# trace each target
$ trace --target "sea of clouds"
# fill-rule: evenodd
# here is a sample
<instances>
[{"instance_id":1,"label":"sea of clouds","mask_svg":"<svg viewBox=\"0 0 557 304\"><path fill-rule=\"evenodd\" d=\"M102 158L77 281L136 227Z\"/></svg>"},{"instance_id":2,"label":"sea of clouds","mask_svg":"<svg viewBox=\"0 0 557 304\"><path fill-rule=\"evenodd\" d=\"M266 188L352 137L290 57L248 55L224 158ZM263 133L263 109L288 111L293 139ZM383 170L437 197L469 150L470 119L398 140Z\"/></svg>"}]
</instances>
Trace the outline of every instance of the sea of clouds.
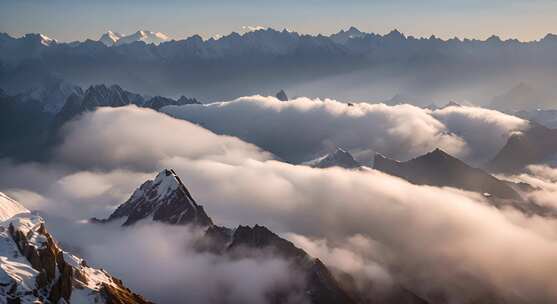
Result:
<instances>
[{"instance_id":1,"label":"sea of clouds","mask_svg":"<svg viewBox=\"0 0 557 304\"><path fill-rule=\"evenodd\" d=\"M401 286L423 297L457 303L468 303L488 298L501 299L510 303L555 303L557 292L553 286L557 278L557 220L527 215L513 209L496 209L481 195L456 189L413 185L403 180L374 170L352 171L339 168L315 169L282 161L301 161L322 153L332 144L349 149L372 150L400 159L407 159L440 147L457 156L479 162L489 158L502 146L510 133L528 127L525 121L499 112L471 107L453 107L432 111L408 105L393 106L364 104L349 106L335 101L303 99L282 103L271 97L245 97L228 103L164 109L180 120L151 110L133 107L97 109L68 124L63 130L64 140L57 148L53 160L43 163L14 163L6 159L0 162L0 190L12 195L29 208L44 214L54 235L68 248L82 255L93 265L107 269L136 291L157 302L230 303L265 303L268 292L278 286L287 286L294 290L303 290L303 283L285 261L272 256L235 260L195 252L190 245L197 232L184 228L151 223L125 228L87 224L82 220L92 217L106 217L144 181L154 177L162 168L174 168L197 201L218 224L229 226L263 224L322 260L336 273L349 273L356 279L358 289L378 295L395 286ZM538 200L550 204L557 190L555 169L537 166L521 176L508 177L536 182ZM294 303L304 302L304 295L295 293L290 300Z\"/></svg>"}]
</instances>

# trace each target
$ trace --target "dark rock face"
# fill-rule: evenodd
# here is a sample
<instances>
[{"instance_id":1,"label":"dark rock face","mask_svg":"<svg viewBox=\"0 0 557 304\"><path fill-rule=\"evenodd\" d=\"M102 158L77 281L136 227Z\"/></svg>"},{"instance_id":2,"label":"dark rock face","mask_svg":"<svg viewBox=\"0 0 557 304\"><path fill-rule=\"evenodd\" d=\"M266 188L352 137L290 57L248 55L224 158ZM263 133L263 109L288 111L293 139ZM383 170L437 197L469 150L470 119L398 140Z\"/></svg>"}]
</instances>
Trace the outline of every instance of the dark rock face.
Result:
<instances>
[{"instance_id":1,"label":"dark rock face","mask_svg":"<svg viewBox=\"0 0 557 304\"><path fill-rule=\"evenodd\" d=\"M161 108L165 106L175 105L178 106L193 104L202 104L194 98L188 98L184 96L182 96L178 99L176 100L169 98L158 96L156 96L146 101L143 105L143 107L145 107L153 109L158 111Z\"/></svg>"},{"instance_id":2,"label":"dark rock face","mask_svg":"<svg viewBox=\"0 0 557 304\"><path fill-rule=\"evenodd\" d=\"M335 167L335 166L349 169L357 168L361 166L361 164L355 160L349 152L344 150L340 148L336 148L335 152L331 153L311 164L312 167L320 168L324 168Z\"/></svg>"},{"instance_id":3,"label":"dark rock face","mask_svg":"<svg viewBox=\"0 0 557 304\"><path fill-rule=\"evenodd\" d=\"M182 225L191 224L198 226L205 227L211 226L213 223L204 211L203 207L197 204L187 189L173 170L162 170L154 180L150 180L141 185L126 202L117 208L106 221L110 221L124 217L128 217L123 225L132 225L138 221L151 216L154 221L158 221L170 224Z\"/></svg>"},{"instance_id":4,"label":"dark rock face","mask_svg":"<svg viewBox=\"0 0 557 304\"><path fill-rule=\"evenodd\" d=\"M285 91L283 90L281 90L275 95L278 100L283 101L288 101L289 99Z\"/></svg>"},{"instance_id":5,"label":"dark rock face","mask_svg":"<svg viewBox=\"0 0 557 304\"><path fill-rule=\"evenodd\" d=\"M263 226L255 225L254 227L244 226L240 226L233 230L221 227L211 227L206 231L205 238L201 241L214 252L235 257L255 256L264 253L269 253L275 256L285 259L290 262L293 268L305 275L306 288L305 293L309 298L312 303L320 304L331 303L356 303L352 297L343 289L327 268L319 259L315 259L311 257L303 250L297 247L292 243L282 238ZM207 246L207 244L212 244L212 246Z\"/></svg>"},{"instance_id":6,"label":"dark rock face","mask_svg":"<svg viewBox=\"0 0 557 304\"><path fill-rule=\"evenodd\" d=\"M34 159L40 156L41 146L47 138L48 134L47 130L53 119L53 114L47 112L39 101L33 100L20 95L14 96L8 95L0 92L0 157L8 157L20 160Z\"/></svg>"},{"instance_id":7,"label":"dark rock face","mask_svg":"<svg viewBox=\"0 0 557 304\"><path fill-rule=\"evenodd\" d=\"M153 220L175 225L194 225L205 230L204 236L198 239L196 245L197 250L220 255L226 255L232 258L252 257L264 255L270 255L285 259L290 262L294 270L298 271L306 277L306 290L301 292L309 297L312 303L319 304L337 303L342 304L355 303L349 295L343 290L324 264L310 256L292 243L280 237L265 227L257 225L253 227L241 226L235 229L214 225L201 206L196 203L187 189L173 170L165 169L159 173L155 179L147 181L133 193L131 197L123 204L106 220L96 220L102 223L120 218L127 217L123 225L131 225L142 219L152 217ZM270 295L271 303L282 303L293 290L278 290Z\"/></svg>"},{"instance_id":8,"label":"dark rock face","mask_svg":"<svg viewBox=\"0 0 557 304\"><path fill-rule=\"evenodd\" d=\"M32 267L40 272L37 279L37 289L45 289L52 285L55 287L50 293L49 298L56 303L62 296L67 302L71 294L71 283L69 286L67 282L71 282L71 273L66 273L67 277L63 276L66 265L65 261L59 257L62 253L42 224L38 232L46 238L46 243L42 248L37 248L30 244L27 235L20 230L14 229L14 225L10 224L9 229L10 234L17 245L20 251L27 259L30 263ZM56 281L56 271L57 265L62 275Z\"/></svg>"},{"instance_id":9,"label":"dark rock face","mask_svg":"<svg viewBox=\"0 0 557 304\"><path fill-rule=\"evenodd\" d=\"M480 169L474 168L455 158L439 149L437 149L432 152L406 162L400 162L389 159L377 154L374 161L374 168L388 174L400 177L419 185L446 186L453 187L484 194L488 193L493 196L505 199L521 199L520 195L505 182L497 179Z\"/></svg>"},{"instance_id":10,"label":"dark rock face","mask_svg":"<svg viewBox=\"0 0 557 304\"><path fill-rule=\"evenodd\" d=\"M511 135L506 144L490 163L486 166L491 170L496 172L511 173L515 173L520 171L529 165L543 162L557 157L557 130L551 129L531 121L529 129L521 133Z\"/></svg>"},{"instance_id":11,"label":"dark rock face","mask_svg":"<svg viewBox=\"0 0 557 304\"><path fill-rule=\"evenodd\" d=\"M144 98L140 95L126 91L117 85L113 85L109 87L105 85L97 85L89 87L83 94L75 93L69 96L61 110L56 115L54 123L55 127L59 127L66 122L85 112L94 110L99 107L119 107L134 104L139 106L144 103Z\"/></svg>"},{"instance_id":12,"label":"dark rock face","mask_svg":"<svg viewBox=\"0 0 557 304\"><path fill-rule=\"evenodd\" d=\"M294 290L283 287L270 291L269 297L270 303L287 303L290 296L302 294L312 304L338 304L373 303L373 301L359 301L365 297L347 291L344 284L336 279L329 269L318 259L312 257L289 241L277 235L264 226L256 225L252 227L241 225L234 229L215 225L205 213L200 205L195 202L187 189L173 170L165 169L159 173L155 179L146 182L134 192L128 201L123 204L106 220L95 220L102 223L120 218L127 217L124 225L131 225L139 220L150 217L154 220L176 225L195 225L205 232L195 241L195 249L201 252L209 252L216 255L225 256L231 259L254 258L265 256L280 258L288 262L293 271L303 276L304 282L303 290L298 286L293 286ZM416 296L407 291L403 293L396 292L397 296L415 300L399 303L424 303Z\"/></svg>"}]
</instances>

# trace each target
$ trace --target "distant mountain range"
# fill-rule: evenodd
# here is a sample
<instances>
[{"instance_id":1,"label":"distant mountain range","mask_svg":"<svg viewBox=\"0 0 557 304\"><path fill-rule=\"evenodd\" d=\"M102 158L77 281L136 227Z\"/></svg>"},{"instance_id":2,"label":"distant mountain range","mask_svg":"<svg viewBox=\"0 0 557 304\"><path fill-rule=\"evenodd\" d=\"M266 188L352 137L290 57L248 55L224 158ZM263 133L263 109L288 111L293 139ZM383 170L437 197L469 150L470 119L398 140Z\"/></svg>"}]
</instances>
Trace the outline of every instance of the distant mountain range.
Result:
<instances>
[{"instance_id":1,"label":"distant mountain range","mask_svg":"<svg viewBox=\"0 0 557 304\"><path fill-rule=\"evenodd\" d=\"M63 250L51 234L46 230L44 220L40 217L31 213L19 203L0 192L0 255L1 259L0 276L0 303L72 303L93 304L97 303L144 304L151 303L125 286L122 281L114 277L104 270L92 268L82 259Z\"/></svg>"},{"instance_id":2,"label":"distant mountain range","mask_svg":"<svg viewBox=\"0 0 557 304\"><path fill-rule=\"evenodd\" d=\"M122 34L109 31L100 37L99 42L101 42L107 46L115 46L133 43L136 42L142 42L146 44L153 44L157 45L163 42L171 40L169 39L171 38L164 34L159 32L154 32L145 30L141 30L127 36Z\"/></svg>"},{"instance_id":3,"label":"distant mountain range","mask_svg":"<svg viewBox=\"0 0 557 304\"><path fill-rule=\"evenodd\" d=\"M12 94L30 90L48 80L56 79L86 87L98 83L117 83L141 94L156 95L176 95L184 91L204 99L223 100L259 93L273 95L277 87L303 89L304 94L351 99L377 100L378 96L393 96L397 94L412 94L417 100L429 103L445 95L447 88L458 88L472 92L490 90L484 97L486 102L499 93L503 83L510 87L533 75L540 75L538 83L544 88L554 89L550 84L541 82L555 74L557 62L557 36L550 34L538 41L522 42L515 40L502 40L495 36L483 41L463 39L415 38L396 31L383 35L362 32L353 27L329 36L319 35L312 36L284 30L260 29L243 34L233 33L217 39L204 39L197 35L181 40L170 40L165 34L141 30L127 37L110 31L101 37L100 41L88 40L81 42L61 43L39 34L29 34L17 39L6 34L0 34L0 86ZM452 96L447 98L461 97L473 100L480 93L467 96Z\"/></svg>"}]
</instances>

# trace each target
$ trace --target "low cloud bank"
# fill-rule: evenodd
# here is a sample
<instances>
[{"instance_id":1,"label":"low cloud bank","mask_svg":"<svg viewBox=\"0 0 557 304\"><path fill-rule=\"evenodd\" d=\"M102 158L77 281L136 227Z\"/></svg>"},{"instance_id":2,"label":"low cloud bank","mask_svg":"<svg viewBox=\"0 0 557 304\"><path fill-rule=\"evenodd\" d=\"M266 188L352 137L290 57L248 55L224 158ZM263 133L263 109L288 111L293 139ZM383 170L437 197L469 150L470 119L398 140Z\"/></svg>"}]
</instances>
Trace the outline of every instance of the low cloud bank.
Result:
<instances>
[{"instance_id":1,"label":"low cloud bank","mask_svg":"<svg viewBox=\"0 0 557 304\"><path fill-rule=\"evenodd\" d=\"M407 104L391 106L380 104L357 103L352 105L328 99L323 100L317 99L299 98L284 103L273 97L252 96L243 97L233 101L196 106L175 106L165 107L163 111L175 117L191 121L220 134L234 135L273 153L287 161L296 163L308 160L329 152L335 146L340 146L346 149L364 151L369 150L381 153L395 159L406 160L428 152L438 147L454 155L478 164L489 159L503 146L510 132L528 127L526 121L500 112L473 107L451 107L436 111L432 111Z\"/></svg>"},{"instance_id":2,"label":"low cloud bank","mask_svg":"<svg viewBox=\"0 0 557 304\"><path fill-rule=\"evenodd\" d=\"M21 172L8 163L4 164L0 180L10 180L8 174L21 175L15 180L26 181L24 173L39 180L10 186L13 191L45 198L36 202L34 208L51 212L65 209L74 210L62 216L74 219L90 217L105 210L107 216L112 208L126 199L116 199L140 184L135 182L165 167L174 168L197 200L217 223L234 227L239 224L263 224L280 233L340 271L352 274L361 286L392 286L395 282L424 297L455 303L468 303L489 298L501 299L510 303L522 303L525 299L534 303L553 303L557 301L557 292L553 286L557 279L557 234L557 220L526 215L510 209L500 210L493 207L481 195L454 189L412 185L405 181L376 171L350 171L338 168L317 169L289 164L272 159L268 153L240 140L220 136L186 121L176 120L155 112L132 108L102 109L86 115L67 130L66 140L58 151L58 163L46 169L28 164ZM245 268L226 262L196 262L197 257L182 259L188 238L180 227L162 228L146 225L121 231L113 227L102 233L64 233L64 228L52 229L64 242L76 244L89 258L123 278L132 287L152 298L160 298L169 303L178 298L162 298L172 294L178 285L180 299L200 300L195 293L214 294L209 281L219 279L201 271L206 267L222 277L246 275L248 284L260 283L264 291L274 277L292 279L282 275L280 261L243 261ZM126 263L127 258L149 269L150 277L141 276ZM256 265L264 270L265 278L242 272ZM178 270L198 275L205 279L192 282ZM151 132L139 132L148 120ZM236 284L229 287L240 291L248 285ZM82 151L75 145L86 145L89 156ZM427 113L433 125L444 126ZM259 300L259 291L245 301ZM449 143L456 139L449 135L441 135ZM259 102L246 102L247 106L260 107ZM74 207L95 204L95 208ZM56 200L57 196L69 197L63 200ZM175 266L174 260L184 264ZM341 107L334 102L331 107Z\"/></svg>"}]
</instances>

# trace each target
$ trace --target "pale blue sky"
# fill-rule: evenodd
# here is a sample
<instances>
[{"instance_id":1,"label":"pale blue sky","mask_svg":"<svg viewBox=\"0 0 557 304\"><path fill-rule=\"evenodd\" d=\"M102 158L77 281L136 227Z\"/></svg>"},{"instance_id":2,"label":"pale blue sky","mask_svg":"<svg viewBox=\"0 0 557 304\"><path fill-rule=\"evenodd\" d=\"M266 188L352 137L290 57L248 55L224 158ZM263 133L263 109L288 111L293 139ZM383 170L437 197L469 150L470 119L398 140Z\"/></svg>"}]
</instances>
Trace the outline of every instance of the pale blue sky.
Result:
<instances>
[{"instance_id":1,"label":"pale blue sky","mask_svg":"<svg viewBox=\"0 0 557 304\"><path fill-rule=\"evenodd\" d=\"M258 25L280 29L285 28L305 33L331 33L352 25L369 32L385 33L395 28L405 33L416 36L428 36L432 34L444 38L454 37L485 38L493 34L506 38L518 38L522 40L534 40L542 37L549 32L557 33L557 0L469 0L465 1L449 0L343 0L206 0L202 1L180 0L160 0L156 1L136 0L0 0L0 31L17 36L31 32L40 32L61 41L80 40L87 38L97 39L104 31L111 30L126 34L142 29L165 32L174 38L183 38L198 33L205 37L237 31L243 26L253 26Z\"/></svg>"}]
</instances>

